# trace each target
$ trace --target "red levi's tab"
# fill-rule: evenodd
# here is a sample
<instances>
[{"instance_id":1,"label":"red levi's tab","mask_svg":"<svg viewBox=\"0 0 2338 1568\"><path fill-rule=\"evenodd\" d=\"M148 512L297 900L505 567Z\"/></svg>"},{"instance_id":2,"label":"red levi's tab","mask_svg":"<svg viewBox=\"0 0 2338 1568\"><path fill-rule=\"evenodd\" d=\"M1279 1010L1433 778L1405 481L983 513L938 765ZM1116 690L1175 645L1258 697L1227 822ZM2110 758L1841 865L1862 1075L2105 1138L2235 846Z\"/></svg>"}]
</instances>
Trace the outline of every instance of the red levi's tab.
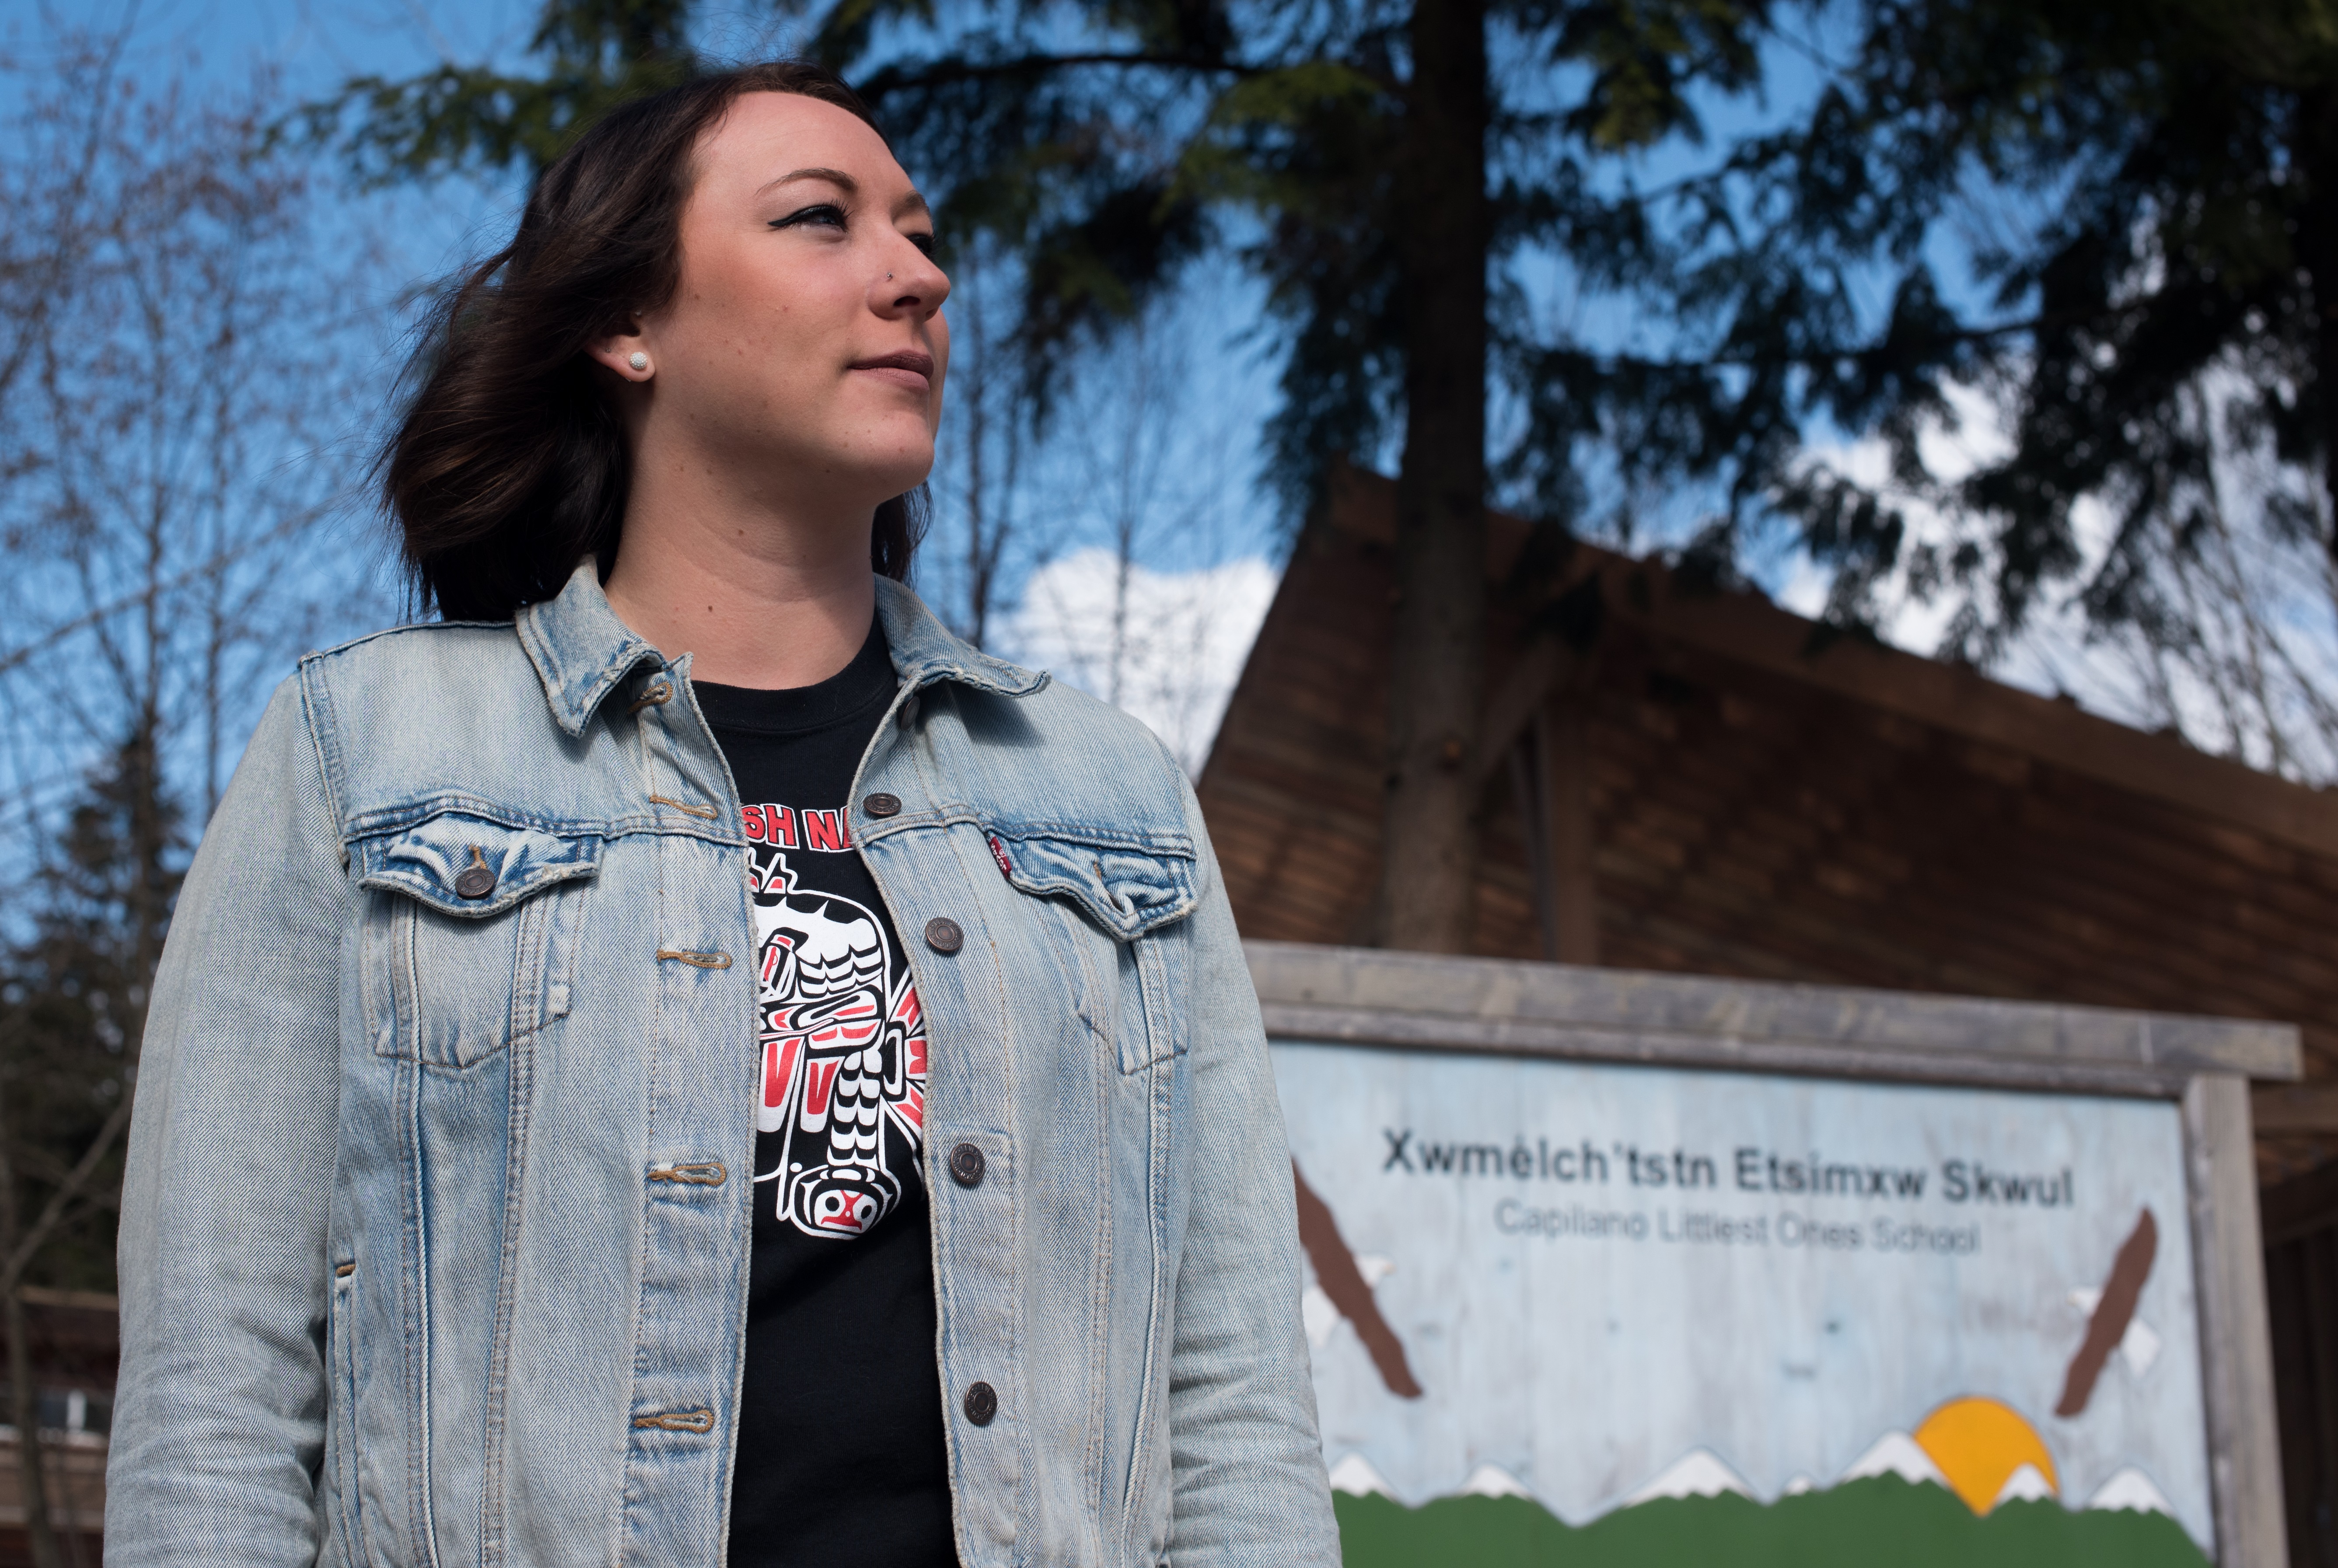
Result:
<instances>
[{"instance_id":1,"label":"red levi's tab","mask_svg":"<svg viewBox=\"0 0 2338 1568\"><path fill-rule=\"evenodd\" d=\"M987 836L987 844L1003 875L1012 879L1013 868L1005 846L1000 838L995 834Z\"/></svg>"}]
</instances>

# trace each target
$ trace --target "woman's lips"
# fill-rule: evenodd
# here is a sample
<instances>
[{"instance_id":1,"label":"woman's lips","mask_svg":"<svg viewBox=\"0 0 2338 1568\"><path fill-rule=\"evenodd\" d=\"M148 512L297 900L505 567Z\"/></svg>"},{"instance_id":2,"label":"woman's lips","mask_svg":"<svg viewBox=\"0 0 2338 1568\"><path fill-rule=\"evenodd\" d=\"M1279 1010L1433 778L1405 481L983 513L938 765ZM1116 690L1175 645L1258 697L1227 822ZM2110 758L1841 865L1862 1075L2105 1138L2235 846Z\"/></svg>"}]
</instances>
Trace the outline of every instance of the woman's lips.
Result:
<instances>
[{"instance_id":1,"label":"woman's lips","mask_svg":"<svg viewBox=\"0 0 2338 1568\"><path fill-rule=\"evenodd\" d=\"M930 392L934 363L931 356L918 351L901 351L856 362L850 368L921 394Z\"/></svg>"}]
</instances>

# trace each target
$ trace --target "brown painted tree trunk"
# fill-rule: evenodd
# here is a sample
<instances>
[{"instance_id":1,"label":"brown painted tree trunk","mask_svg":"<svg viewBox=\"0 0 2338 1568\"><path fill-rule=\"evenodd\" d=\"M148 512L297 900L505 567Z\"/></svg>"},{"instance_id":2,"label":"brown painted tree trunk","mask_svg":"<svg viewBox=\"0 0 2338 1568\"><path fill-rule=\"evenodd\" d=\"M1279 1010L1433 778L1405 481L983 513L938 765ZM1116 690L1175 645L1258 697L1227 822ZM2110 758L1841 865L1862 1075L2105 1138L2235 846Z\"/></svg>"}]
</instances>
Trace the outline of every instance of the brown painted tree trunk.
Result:
<instances>
[{"instance_id":1,"label":"brown painted tree trunk","mask_svg":"<svg viewBox=\"0 0 2338 1568\"><path fill-rule=\"evenodd\" d=\"M1486 195L1487 59L1483 0L1419 0L1410 31L1413 64L1402 152L1395 179L1405 320L1407 427L1397 492L1395 622L1381 874L1371 934L1378 946L1436 952L1465 952L1469 945L1478 833L1478 784L1469 766L1481 698L1486 609L1485 548L1488 200Z\"/></svg>"}]
</instances>

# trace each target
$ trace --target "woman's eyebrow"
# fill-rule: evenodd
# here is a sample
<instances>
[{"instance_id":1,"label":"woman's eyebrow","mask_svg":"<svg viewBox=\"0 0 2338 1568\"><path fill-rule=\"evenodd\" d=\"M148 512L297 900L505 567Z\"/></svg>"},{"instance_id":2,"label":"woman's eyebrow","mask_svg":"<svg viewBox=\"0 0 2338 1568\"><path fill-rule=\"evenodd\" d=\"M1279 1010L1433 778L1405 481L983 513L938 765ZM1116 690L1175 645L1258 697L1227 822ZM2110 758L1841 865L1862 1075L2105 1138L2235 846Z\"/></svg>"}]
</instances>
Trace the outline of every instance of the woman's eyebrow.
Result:
<instances>
[{"instance_id":1,"label":"woman's eyebrow","mask_svg":"<svg viewBox=\"0 0 2338 1568\"><path fill-rule=\"evenodd\" d=\"M793 181L809 179L824 181L837 186L849 197L858 193L859 184L850 174L834 169L812 167L797 170L776 178L759 188L755 194L759 196L777 187Z\"/></svg>"},{"instance_id":2,"label":"woman's eyebrow","mask_svg":"<svg viewBox=\"0 0 2338 1568\"><path fill-rule=\"evenodd\" d=\"M860 186L854 178L841 171L820 167L810 167L794 171L769 181L754 193L757 197L784 184L803 180L818 180L836 185L848 198L858 196ZM930 212L929 203L922 194L913 189L894 204L893 216L897 219L912 212Z\"/></svg>"}]
</instances>

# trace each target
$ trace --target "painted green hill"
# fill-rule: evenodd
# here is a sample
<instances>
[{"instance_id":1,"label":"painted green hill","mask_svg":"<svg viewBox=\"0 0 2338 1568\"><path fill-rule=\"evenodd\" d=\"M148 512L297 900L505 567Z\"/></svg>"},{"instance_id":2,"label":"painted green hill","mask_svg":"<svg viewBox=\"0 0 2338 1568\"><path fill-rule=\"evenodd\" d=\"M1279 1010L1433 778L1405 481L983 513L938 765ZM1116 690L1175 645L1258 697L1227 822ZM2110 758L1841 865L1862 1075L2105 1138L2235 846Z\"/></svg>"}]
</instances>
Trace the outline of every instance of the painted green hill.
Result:
<instances>
[{"instance_id":1,"label":"painted green hill","mask_svg":"<svg viewBox=\"0 0 2338 1568\"><path fill-rule=\"evenodd\" d=\"M1689 1564L1756 1568L2206 1568L2206 1560L2180 1526L2165 1515L2125 1511L2072 1511L2051 1500L2009 1503L1979 1518L1945 1488L1885 1475L1761 1504L1738 1495L1657 1500L1614 1511L1580 1528L1570 1527L1526 1497L1453 1497L1410 1509L1385 1497L1335 1494L1345 1568L1677 1568Z\"/></svg>"}]
</instances>

